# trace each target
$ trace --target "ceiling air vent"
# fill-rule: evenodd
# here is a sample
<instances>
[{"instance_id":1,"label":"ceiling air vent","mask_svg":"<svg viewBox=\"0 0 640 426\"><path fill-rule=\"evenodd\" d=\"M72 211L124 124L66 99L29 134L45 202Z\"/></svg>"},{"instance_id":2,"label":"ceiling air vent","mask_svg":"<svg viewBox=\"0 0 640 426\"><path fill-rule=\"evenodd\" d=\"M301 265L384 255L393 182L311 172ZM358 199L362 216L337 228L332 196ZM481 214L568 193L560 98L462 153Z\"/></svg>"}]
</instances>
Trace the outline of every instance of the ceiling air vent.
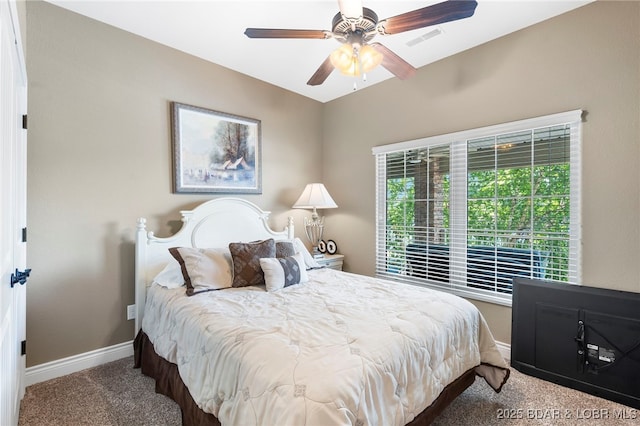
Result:
<instances>
[{"instance_id":1,"label":"ceiling air vent","mask_svg":"<svg viewBox=\"0 0 640 426\"><path fill-rule=\"evenodd\" d=\"M420 43L442 34L444 32L438 27L436 27L436 28L426 33L421 36L406 42L407 47L412 47Z\"/></svg>"}]
</instances>

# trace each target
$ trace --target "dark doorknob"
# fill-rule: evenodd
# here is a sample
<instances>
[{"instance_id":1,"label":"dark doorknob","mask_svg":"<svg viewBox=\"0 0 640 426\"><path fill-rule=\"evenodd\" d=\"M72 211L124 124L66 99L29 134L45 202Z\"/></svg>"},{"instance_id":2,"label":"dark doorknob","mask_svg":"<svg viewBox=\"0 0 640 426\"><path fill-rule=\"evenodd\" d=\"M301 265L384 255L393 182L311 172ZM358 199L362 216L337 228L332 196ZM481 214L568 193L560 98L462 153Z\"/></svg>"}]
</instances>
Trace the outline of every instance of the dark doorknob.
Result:
<instances>
[{"instance_id":1,"label":"dark doorknob","mask_svg":"<svg viewBox=\"0 0 640 426\"><path fill-rule=\"evenodd\" d=\"M26 283L31 271L32 270L28 268L23 271L19 271L17 268L15 271L16 272L11 274L11 288L12 288L18 283L22 285Z\"/></svg>"}]
</instances>

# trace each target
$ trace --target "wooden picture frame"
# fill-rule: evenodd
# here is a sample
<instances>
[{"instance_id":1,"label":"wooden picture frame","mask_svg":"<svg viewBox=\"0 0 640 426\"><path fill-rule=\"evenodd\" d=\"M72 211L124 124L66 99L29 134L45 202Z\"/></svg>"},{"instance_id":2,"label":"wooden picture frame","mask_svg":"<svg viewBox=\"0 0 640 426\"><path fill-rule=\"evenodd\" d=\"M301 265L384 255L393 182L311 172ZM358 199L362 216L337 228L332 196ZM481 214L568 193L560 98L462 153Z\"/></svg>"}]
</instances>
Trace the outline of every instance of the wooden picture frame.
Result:
<instances>
[{"instance_id":1,"label":"wooden picture frame","mask_svg":"<svg viewBox=\"0 0 640 426\"><path fill-rule=\"evenodd\" d=\"M262 193L261 146L261 122L258 120L180 103L172 102L171 107L174 193Z\"/></svg>"}]
</instances>

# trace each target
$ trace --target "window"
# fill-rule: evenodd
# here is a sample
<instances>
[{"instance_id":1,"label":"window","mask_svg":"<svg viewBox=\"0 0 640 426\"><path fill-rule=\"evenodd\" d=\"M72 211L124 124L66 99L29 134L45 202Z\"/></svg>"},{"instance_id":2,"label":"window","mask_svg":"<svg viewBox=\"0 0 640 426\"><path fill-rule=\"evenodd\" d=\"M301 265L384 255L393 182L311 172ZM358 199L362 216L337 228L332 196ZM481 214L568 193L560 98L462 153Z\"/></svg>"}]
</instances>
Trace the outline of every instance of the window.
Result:
<instances>
[{"instance_id":1,"label":"window","mask_svg":"<svg viewBox=\"0 0 640 426\"><path fill-rule=\"evenodd\" d=\"M468 297L510 305L513 279L517 276L546 279L572 283L579 283L580 244L579 210L581 110L373 148L377 166L377 222L376 275L397 281L438 287Z\"/></svg>"}]
</instances>

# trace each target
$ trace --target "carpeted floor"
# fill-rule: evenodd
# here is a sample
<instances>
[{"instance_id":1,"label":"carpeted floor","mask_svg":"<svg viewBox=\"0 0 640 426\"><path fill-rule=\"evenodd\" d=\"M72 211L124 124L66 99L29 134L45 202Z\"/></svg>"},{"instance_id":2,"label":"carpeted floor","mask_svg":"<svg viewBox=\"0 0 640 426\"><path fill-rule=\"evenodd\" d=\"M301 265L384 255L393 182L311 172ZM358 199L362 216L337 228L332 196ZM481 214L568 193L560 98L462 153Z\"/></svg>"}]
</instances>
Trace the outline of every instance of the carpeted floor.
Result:
<instances>
[{"instance_id":1,"label":"carpeted floor","mask_svg":"<svg viewBox=\"0 0 640 426\"><path fill-rule=\"evenodd\" d=\"M153 380L142 375L138 369L132 369L133 357L121 360L28 387L21 406L19 426L41 426L120 425L124 426L145 425L180 425L180 411L175 403L166 397L155 393ZM512 368L510 378L500 394L495 394L485 382L480 378L448 407L434 424L439 426L458 425L494 425L498 424L525 425L640 425L640 411L577 391L552 384L520 373Z\"/></svg>"}]
</instances>

